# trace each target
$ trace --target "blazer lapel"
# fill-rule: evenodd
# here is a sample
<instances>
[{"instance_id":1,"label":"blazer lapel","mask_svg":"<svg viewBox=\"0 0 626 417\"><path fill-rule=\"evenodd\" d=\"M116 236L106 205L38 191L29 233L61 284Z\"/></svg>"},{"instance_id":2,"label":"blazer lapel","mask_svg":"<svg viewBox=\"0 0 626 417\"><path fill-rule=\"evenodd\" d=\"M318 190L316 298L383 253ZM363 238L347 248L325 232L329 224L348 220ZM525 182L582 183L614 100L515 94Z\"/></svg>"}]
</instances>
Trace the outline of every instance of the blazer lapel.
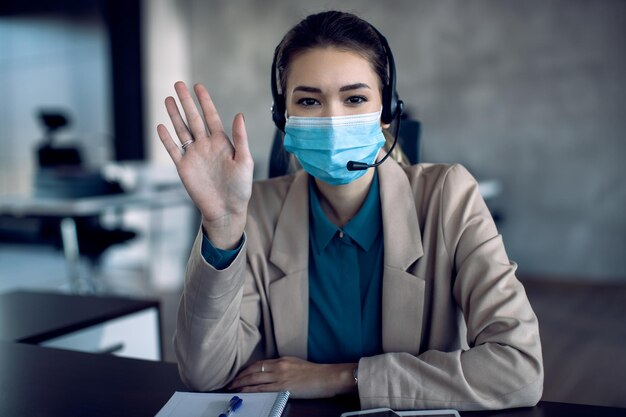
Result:
<instances>
[{"instance_id":1,"label":"blazer lapel","mask_svg":"<svg viewBox=\"0 0 626 417\"><path fill-rule=\"evenodd\" d=\"M283 207L278 219L273 242L269 257L270 262L282 271L285 275L270 283L269 292L271 311L278 356L295 356L303 358L307 358L308 318L309 295L308 282L308 265L309 243L308 175L303 171L298 171L287 193Z\"/></svg>"},{"instance_id":2,"label":"blazer lapel","mask_svg":"<svg viewBox=\"0 0 626 417\"><path fill-rule=\"evenodd\" d=\"M382 305L383 349L387 352L406 352L418 354L421 340L425 283L423 278L411 274L406 270L424 254L415 205L413 201L411 188L404 170L393 160L388 160L378 168L381 187L381 205L383 214L384 260ZM271 262L286 275L272 282L269 289L270 305L278 354L307 358L308 318L308 292L309 216L308 175L303 171L298 171L285 199L285 203L279 217L269 258Z\"/></svg>"},{"instance_id":3,"label":"blazer lapel","mask_svg":"<svg viewBox=\"0 0 626 417\"><path fill-rule=\"evenodd\" d=\"M406 270L417 261L423 254L422 240L412 191L406 173L395 161L390 160L378 167L381 186L381 204L383 216L384 260L382 305L383 348L384 352L405 352L419 354L422 329L425 282L423 278L411 274Z\"/></svg>"}]
</instances>

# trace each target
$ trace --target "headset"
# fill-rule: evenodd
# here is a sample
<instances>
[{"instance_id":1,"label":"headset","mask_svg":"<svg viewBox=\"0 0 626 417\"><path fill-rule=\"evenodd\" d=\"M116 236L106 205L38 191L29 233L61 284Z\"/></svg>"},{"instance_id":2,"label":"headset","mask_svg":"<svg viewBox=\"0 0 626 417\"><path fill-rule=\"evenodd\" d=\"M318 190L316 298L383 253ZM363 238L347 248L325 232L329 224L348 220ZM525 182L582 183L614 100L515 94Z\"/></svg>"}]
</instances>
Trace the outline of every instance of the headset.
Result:
<instances>
[{"instance_id":1,"label":"headset","mask_svg":"<svg viewBox=\"0 0 626 417\"><path fill-rule=\"evenodd\" d=\"M396 87L396 70L394 58L390 47L386 38L374 26L370 24L370 26L377 35L386 55L388 70L388 81L382 90L382 104L381 121L386 124L390 124L395 119L400 123L400 117L403 111L404 103L399 97ZM286 109L286 101L284 92L279 93L278 84L280 81L277 77L277 60L282 45L282 41L276 48L272 62L271 75L271 88L273 103L271 108L272 118L277 128L283 132L285 131L286 119L285 115ZM379 161L372 164L355 161L349 161L347 165L347 170L362 170L380 165L389 155L397 143L399 124L396 128L395 136L393 144L385 156Z\"/></svg>"}]
</instances>

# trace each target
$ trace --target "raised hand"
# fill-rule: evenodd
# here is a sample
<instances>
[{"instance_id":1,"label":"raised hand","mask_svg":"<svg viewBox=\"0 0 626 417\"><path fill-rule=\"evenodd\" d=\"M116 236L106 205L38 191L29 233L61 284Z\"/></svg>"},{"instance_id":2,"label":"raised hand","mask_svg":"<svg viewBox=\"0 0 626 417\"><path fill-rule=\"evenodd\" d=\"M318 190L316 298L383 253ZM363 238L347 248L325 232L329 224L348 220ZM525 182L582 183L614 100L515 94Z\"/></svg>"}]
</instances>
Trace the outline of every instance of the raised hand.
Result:
<instances>
[{"instance_id":1,"label":"raised hand","mask_svg":"<svg viewBox=\"0 0 626 417\"><path fill-rule=\"evenodd\" d=\"M157 126L158 135L176 167L179 175L188 193L202 214L203 225L208 237L214 246L223 249L231 249L237 245L243 233L246 220L248 202L251 194L253 171L253 160L249 149L243 114L239 113L234 118L232 128L233 143L229 140L213 102L205 87L197 83L194 88L202 113L200 114L186 85L182 82L176 82L175 89L186 118L185 122L173 97L166 97L165 105L179 141L184 146L182 150L172 138L167 128L161 124Z\"/></svg>"}]
</instances>

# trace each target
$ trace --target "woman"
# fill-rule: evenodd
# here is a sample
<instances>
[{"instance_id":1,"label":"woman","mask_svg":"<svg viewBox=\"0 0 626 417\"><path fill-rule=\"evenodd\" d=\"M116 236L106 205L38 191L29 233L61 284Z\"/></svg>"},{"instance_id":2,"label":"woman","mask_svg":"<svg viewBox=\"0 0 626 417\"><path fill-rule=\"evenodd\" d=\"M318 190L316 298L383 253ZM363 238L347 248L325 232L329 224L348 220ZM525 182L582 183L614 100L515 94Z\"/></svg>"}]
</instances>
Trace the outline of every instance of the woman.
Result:
<instances>
[{"instance_id":1,"label":"woman","mask_svg":"<svg viewBox=\"0 0 626 417\"><path fill-rule=\"evenodd\" d=\"M199 84L194 88L205 122L184 83L174 85L186 117L185 123L172 97L166 98L166 107L182 147L182 151L163 125L157 127L162 142L175 163L185 187L202 214L202 227L190 256L174 342L181 376L190 388L204 391L225 387L244 392L288 390L297 398L317 398L358 392L362 407L487 409L534 405L542 394L543 370L537 321L489 213L470 174L461 166L426 164L402 167L391 158L376 168L354 171L344 169L348 160L371 163L382 158L383 132L402 108L389 97L392 59L382 36L366 22L348 13L326 12L307 17L288 33L276 50L275 64L281 93L275 92L274 122L285 131L284 147L294 154L304 169L288 176L252 183L253 168L243 114L234 116L231 144L207 90Z\"/></svg>"}]
</instances>

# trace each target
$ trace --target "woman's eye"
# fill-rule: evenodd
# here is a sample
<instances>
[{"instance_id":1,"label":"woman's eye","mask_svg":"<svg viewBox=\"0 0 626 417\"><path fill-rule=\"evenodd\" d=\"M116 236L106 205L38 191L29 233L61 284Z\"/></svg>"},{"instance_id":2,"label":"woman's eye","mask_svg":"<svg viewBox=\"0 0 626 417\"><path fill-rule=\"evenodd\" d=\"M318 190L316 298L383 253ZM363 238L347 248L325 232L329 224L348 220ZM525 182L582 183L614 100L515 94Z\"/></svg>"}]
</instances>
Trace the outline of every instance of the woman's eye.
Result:
<instances>
[{"instance_id":1,"label":"woman's eye","mask_svg":"<svg viewBox=\"0 0 626 417\"><path fill-rule=\"evenodd\" d=\"M346 101L350 104L360 104L368 101L366 97L362 96L350 96Z\"/></svg>"},{"instance_id":2,"label":"woman's eye","mask_svg":"<svg viewBox=\"0 0 626 417\"><path fill-rule=\"evenodd\" d=\"M310 98L302 98L298 100L297 103L299 105L306 106L304 107L313 106L319 104L319 103L316 99Z\"/></svg>"}]
</instances>

